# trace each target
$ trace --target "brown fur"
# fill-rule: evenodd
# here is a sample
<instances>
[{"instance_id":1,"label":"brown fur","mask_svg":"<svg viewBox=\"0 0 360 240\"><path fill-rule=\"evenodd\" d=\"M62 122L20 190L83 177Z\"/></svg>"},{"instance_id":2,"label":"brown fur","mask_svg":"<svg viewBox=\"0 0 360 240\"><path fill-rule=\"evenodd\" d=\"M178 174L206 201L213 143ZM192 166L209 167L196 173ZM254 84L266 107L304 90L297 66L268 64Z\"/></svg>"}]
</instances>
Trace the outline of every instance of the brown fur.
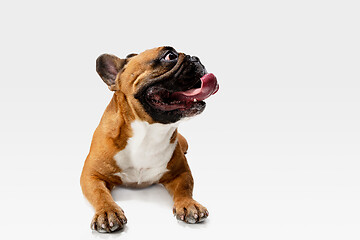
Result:
<instances>
[{"instance_id":1,"label":"brown fur","mask_svg":"<svg viewBox=\"0 0 360 240\"><path fill-rule=\"evenodd\" d=\"M153 123L152 119L144 110L139 102L135 99L133 95L139 88L144 83L143 79L147 76L151 76L163 74L162 69L152 69L148 62L156 57L161 48L158 48L145 51L141 54L132 57L118 75L113 90L115 90L113 97L106 109L97 128L94 133L89 153L85 162L80 180L83 193L94 208L96 212L92 223L92 229L110 232L122 228L127 221L123 211L114 201L110 192L115 186L122 184L121 178L113 174L121 172L114 159L114 155L125 148L127 141L132 135L131 123L136 119ZM188 144L183 136L179 134L176 130L169 141L174 143L177 138L178 142L172 157L167 166L168 171L161 178L159 183L163 184L173 197L174 201L174 214L180 219L185 221L193 217L197 222L207 217L208 213L205 208L192 199L193 179L185 155L188 148Z\"/></svg>"}]
</instances>

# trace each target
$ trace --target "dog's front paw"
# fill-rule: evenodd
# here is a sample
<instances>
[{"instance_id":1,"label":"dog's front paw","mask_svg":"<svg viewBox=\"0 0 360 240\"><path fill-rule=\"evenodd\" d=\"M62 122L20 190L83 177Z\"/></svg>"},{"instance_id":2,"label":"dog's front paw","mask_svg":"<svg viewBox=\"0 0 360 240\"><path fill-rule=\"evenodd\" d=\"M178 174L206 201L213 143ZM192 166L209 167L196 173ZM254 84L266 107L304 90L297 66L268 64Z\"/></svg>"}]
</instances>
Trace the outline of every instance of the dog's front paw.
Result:
<instances>
[{"instance_id":1,"label":"dog's front paw","mask_svg":"<svg viewBox=\"0 0 360 240\"><path fill-rule=\"evenodd\" d=\"M127 222L127 220L122 209L119 207L115 207L117 208L113 208L101 210L96 212L93 218L91 225L91 229L97 231L101 233L108 233L116 231L122 229Z\"/></svg>"},{"instance_id":2,"label":"dog's front paw","mask_svg":"<svg viewBox=\"0 0 360 240\"><path fill-rule=\"evenodd\" d=\"M173 212L177 219L183 221L187 223L192 223L190 224L201 222L205 220L208 217L209 213L207 209L193 199L181 199L183 200L176 201L174 205Z\"/></svg>"}]
</instances>

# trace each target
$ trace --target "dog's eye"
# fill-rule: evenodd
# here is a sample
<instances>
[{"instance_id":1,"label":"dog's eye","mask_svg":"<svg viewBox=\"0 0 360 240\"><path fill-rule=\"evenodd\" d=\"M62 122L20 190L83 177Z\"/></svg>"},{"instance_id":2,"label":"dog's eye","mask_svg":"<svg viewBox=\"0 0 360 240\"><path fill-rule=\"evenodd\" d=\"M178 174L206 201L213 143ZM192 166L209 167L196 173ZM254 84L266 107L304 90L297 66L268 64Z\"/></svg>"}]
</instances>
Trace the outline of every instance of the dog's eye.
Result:
<instances>
[{"instance_id":1,"label":"dog's eye","mask_svg":"<svg viewBox=\"0 0 360 240\"><path fill-rule=\"evenodd\" d=\"M164 60L167 61L171 61L176 60L178 56L176 56L178 55L172 52L169 52L165 55Z\"/></svg>"}]
</instances>

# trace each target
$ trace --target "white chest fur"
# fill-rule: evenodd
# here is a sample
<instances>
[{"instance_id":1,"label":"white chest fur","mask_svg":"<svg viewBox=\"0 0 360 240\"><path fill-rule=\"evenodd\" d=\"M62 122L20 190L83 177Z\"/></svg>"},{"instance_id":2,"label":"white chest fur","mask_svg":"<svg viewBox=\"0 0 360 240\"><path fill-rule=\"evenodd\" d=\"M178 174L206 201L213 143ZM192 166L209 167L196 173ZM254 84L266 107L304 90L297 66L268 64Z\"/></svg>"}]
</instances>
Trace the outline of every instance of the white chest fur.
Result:
<instances>
[{"instance_id":1,"label":"white chest fur","mask_svg":"<svg viewBox=\"0 0 360 240\"><path fill-rule=\"evenodd\" d=\"M115 155L114 158L117 164L122 171L116 174L119 176L125 185L127 184L131 185L136 184L140 185L143 184L151 184L157 182L167 170L167 165L173 154L177 142L170 143L170 138L178 126L178 123L168 124L162 124L158 123L150 124L146 122L136 120L131 124L133 135L128 141L126 147Z\"/></svg>"}]
</instances>

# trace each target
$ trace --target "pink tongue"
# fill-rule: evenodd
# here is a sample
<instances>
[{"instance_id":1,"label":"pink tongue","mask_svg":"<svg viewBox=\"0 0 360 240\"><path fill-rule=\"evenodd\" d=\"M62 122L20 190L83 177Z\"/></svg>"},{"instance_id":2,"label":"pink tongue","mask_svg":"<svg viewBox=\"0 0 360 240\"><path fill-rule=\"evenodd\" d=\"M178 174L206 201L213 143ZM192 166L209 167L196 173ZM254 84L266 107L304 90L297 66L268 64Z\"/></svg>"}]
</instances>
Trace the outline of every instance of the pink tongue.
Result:
<instances>
[{"instance_id":1,"label":"pink tongue","mask_svg":"<svg viewBox=\"0 0 360 240\"><path fill-rule=\"evenodd\" d=\"M182 92L176 92L172 94L172 97L176 98L177 100L186 101L194 101L196 98L196 101L201 101L216 93L218 91L219 87L217 80L214 74L210 73L208 73L201 78L201 87L196 89L192 89Z\"/></svg>"}]
</instances>

